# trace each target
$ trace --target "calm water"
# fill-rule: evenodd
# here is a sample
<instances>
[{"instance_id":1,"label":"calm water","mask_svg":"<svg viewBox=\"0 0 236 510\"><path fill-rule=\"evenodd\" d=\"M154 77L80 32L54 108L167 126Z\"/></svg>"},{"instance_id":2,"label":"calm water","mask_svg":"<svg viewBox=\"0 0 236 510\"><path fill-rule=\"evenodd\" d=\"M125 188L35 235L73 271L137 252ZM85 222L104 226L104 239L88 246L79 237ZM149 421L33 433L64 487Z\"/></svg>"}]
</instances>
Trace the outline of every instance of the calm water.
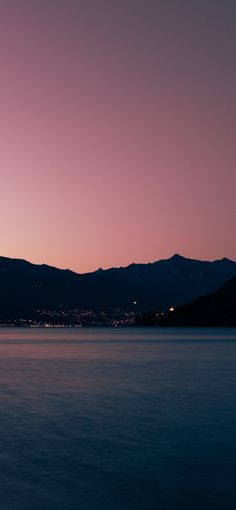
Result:
<instances>
[{"instance_id":1,"label":"calm water","mask_svg":"<svg viewBox=\"0 0 236 510\"><path fill-rule=\"evenodd\" d=\"M59 330L1 329L0 334L0 510L64 509L101 510L117 510L236 509L235 473L236 467L236 330L206 329L193 330L129 329Z\"/></svg>"}]
</instances>

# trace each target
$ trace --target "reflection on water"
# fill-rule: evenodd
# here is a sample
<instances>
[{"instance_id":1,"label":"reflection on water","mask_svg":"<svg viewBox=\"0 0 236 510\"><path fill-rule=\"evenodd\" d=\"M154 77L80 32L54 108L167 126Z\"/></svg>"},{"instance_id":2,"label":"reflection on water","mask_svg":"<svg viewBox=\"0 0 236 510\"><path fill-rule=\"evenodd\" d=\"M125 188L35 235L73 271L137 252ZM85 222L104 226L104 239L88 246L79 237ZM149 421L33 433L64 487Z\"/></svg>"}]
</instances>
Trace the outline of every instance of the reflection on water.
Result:
<instances>
[{"instance_id":1,"label":"reflection on water","mask_svg":"<svg viewBox=\"0 0 236 510\"><path fill-rule=\"evenodd\" d=\"M164 329L34 329L1 329L0 337L0 510L68 509L103 510L123 509L162 510L211 508L234 509L236 505L234 482L236 465L235 410L236 376L236 330L232 329Z\"/></svg>"}]
</instances>

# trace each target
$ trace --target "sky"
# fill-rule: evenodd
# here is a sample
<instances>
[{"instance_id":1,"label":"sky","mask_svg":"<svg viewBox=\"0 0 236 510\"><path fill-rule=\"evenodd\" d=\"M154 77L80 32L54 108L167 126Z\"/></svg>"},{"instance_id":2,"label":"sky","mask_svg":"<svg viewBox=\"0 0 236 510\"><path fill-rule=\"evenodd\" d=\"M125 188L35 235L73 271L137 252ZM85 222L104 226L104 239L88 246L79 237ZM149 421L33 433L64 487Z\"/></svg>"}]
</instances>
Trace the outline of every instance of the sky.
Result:
<instances>
[{"instance_id":1,"label":"sky","mask_svg":"<svg viewBox=\"0 0 236 510\"><path fill-rule=\"evenodd\" d=\"M236 1L232 0L23 0L0 0L0 255L26 259L36 263L44 263L81 272L93 271L100 267L123 266L133 262L150 262L179 253L188 257L210 260L226 257L236 260L236 98Z\"/></svg>"}]
</instances>

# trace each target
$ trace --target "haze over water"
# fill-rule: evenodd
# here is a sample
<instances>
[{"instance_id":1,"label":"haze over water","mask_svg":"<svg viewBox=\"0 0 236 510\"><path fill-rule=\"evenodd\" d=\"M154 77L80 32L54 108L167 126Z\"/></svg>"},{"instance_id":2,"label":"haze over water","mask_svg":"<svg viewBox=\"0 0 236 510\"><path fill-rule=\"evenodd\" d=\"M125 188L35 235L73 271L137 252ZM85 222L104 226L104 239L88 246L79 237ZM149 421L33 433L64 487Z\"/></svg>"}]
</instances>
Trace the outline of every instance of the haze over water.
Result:
<instances>
[{"instance_id":1,"label":"haze over water","mask_svg":"<svg viewBox=\"0 0 236 510\"><path fill-rule=\"evenodd\" d=\"M198 329L194 330L128 329L61 330L1 329L0 334L0 486L0 510L75 509L92 510L96 509L111 510L129 509L151 510L200 509L235 509L236 495L234 487L236 466L235 409L236 377L235 367L236 353L236 329Z\"/></svg>"}]
</instances>

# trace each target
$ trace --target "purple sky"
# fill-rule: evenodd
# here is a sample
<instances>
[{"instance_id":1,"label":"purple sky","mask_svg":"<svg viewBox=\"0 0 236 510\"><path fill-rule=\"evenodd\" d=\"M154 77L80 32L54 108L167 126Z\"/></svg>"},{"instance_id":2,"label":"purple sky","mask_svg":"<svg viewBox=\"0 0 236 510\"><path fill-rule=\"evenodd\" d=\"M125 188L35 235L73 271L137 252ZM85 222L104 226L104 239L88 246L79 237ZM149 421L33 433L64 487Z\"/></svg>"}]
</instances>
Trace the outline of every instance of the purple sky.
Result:
<instances>
[{"instance_id":1,"label":"purple sky","mask_svg":"<svg viewBox=\"0 0 236 510\"><path fill-rule=\"evenodd\" d=\"M193 258L208 259L227 257L236 260L236 125L236 63L236 0L19 0L2 0L0 4L0 161L1 183L0 191L1 255L23 258L39 263L46 263L83 272L102 267L126 265L132 262L146 262L168 257L177 252Z\"/></svg>"}]
</instances>

